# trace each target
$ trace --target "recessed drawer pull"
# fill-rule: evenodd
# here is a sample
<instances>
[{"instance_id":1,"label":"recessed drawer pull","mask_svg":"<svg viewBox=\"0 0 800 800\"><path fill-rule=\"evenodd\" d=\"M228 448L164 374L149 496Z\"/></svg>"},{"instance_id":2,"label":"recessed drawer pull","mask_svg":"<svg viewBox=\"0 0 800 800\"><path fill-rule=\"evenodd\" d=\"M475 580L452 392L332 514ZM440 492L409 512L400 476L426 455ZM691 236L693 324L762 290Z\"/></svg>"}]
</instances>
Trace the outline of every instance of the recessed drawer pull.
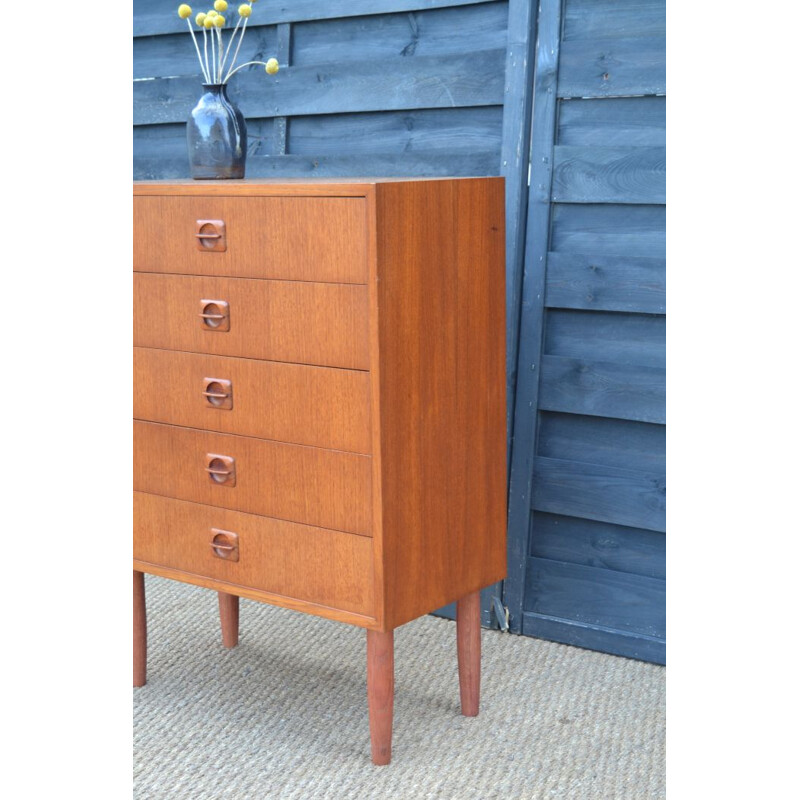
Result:
<instances>
[{"instance_id":1,"label":"recessed drawer pull","mask_svg":"<svg viewBox=\"0 0 800 800\"><path fill-rule=\"evenodd\" d=\"M220 393L216 392L203 391L202 394L207 397L214 398L226 398L230 396L230 393L224 392L226 393Z\"/></svg>"},{"instance_id":2,"label":"recessed drawer pull","mask_svg":"<svg viewBox=\"0 0 800 800\"><path fill-rule=\"evenodd\" d=\"M200 313L199 316L204 319L219 320L224 319L228 316L224 314Z\"/></svg>"},{"instance_id":3,"label":"recessed drawer pull","mask_svg":"<svg viewBox=\"0 0 800 800\"><path fill-rule=\"evenodd\" d=\"M206 467L206 471L212 474L217 475L223 475L227 476L233 474L233 471L229 470L221 469L217 469L210 467Z\"/></svg>"},{"instance_id":4,"label":"recessed drawer pull","mask_svg":"<svg viewBox=\"0 0 800 800\"><path fill-rule=\"evenodd\" d=\"M220 233L210 233L206 234L200 233L195 233L195 237L199 239L218 239L222 238Z\"/></svg>"},{"instance_id":5,"label":"recessed drawer pull","mask_svg":"<svg viewBox=\"0 0 800 800\"><path fill-rule=\"evenodd\" d=\"M203 388L201 393L206 399L208 407L219 410L231 410L233 406L233 390L231 381L219 378L207 377L203 381Z\"/></svg>"},{"instance_id":6,"label":"recessed drawer pull","mask_svg":"<svg viewBox=\"0 0 800 800\"><path fill-rule=\"evenodd\" d=\"M239 539L238 534L232 532L214 528L210 528L213 537L209 544L215 557L228 561L239 562Z\"/></svg>"},{"instance_id":7,"label":"recessed drawer pull","mask_svg":"<svg viewBox=\"0 0 800 800\"><path fill-rule=\"evenodd\" d=\"M224 544L216 543L212 541L210 545L214 550L232 551L236 549L233 545L228 545Z\"/></svg>"},{"instance_id":8,"label":"recessed drawer pull","mask_svg":"<svg viewBox=\"0 0 800 800\"><path fill-rule=\"evenodd\" d=\"M229 487L235 487L236 483L236 470L234 458L228 456L213 454L206 454L206 463L205 470L209 476L209 480L214 484Z\"/></svg>"},{"instance_id":9,"label":"recessed drawer pull","mask_svg":"<svg viewBox=\"0 0 800 800\"><path fill-rule=\"evenodd\" d=\"M226 228L224 220L208 220L202 219L196 221L195 236L199 250L209 252L223 252L227 250L226 237Z\"/></svg>"},{"instance_id":10,"label":"recessed drawer pull","mask_svg":"<svg viewBox=\"0 0 800 800\"><path fill-rule=\"evenodd\" d=\"M201 310L198 315L202 321L200 322L203 329L209 331L222 332L230 330L230 310L228 302L223 300L205 299L200 300Z\"/></svg>"}]
</instances>

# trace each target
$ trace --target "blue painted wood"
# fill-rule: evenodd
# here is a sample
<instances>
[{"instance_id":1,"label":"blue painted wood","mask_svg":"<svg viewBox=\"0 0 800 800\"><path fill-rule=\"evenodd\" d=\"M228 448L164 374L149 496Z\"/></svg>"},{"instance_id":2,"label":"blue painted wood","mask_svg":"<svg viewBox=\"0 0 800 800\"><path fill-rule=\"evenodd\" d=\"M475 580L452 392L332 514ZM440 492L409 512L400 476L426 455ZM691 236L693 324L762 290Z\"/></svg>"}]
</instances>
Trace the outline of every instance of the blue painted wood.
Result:
<instances>
[{"instance_id":1,"label":"blue painted wood","mask_svg":"<svg viewBox=\"0 0 800 800\"><path fill-rule=\"evenodd\" d=\"M556 618L571 620L589 625L644 635L660 639L665 638L665 581L612 570L534 558L530 558L528 567L525 611Z\"/></svg>"},{"instance_id":2,"label":"blue painted wood","mask_svg":"<svg viewBox=\"0 0 800 800\"><path fill-rule=\"evenodd\" d=\"M577 39L590 40L642 36L665 36L666 28L665 0L567 0L564 15L564 26L563 37L565 41Z\"/></svg>"},{"instance_id":3,"label":"blue painted wood","mask_svg":"<svg viewBox=\"0 0 800 800\"><path fill-rule=\"evenodd\" d=\"M557 111L556 89L558 74L561 15L561 0L541 0L538 14L536 57L533 85L533 114L531 134L531 178L529 187L524 260L525 269L521 291L521 308L514 419L514 439L512 447L509 494L508 551L508 576L504 585L504 602L509 611L511 632L521 632L527 558L530 508L539 396L539 373L541 369L542 329L546 258L549 247L551 202L552 160Z\"/></svg>"},{"instance_id":4,"label":"blue painted wood","mask_svg":"<svg viewBox=\"0 0 800 800\"><path fill-rule=\"evenodd\" d=\"M516 390L521 295L524 257L528 191L528 171L530 160L530 141L532 94L529 89L532 83L534 60L538 3L534 0L510 0L508 11L508 38L505 75L505 101L503 111L503 130L501 160L501 173L505 178L506 212L506 365L507 381L506 385L509 474L514 424L514 401Z\"/></svg>"},{"instance_id":5,"label":"blue painted wood","mask_svg":"<svg viewBox=\"0 0 800 800\"><path fill-rule=\"evenodd\" d=\"M381 61L386 58L454 54L486 49L505 49L507 40L508 2L502 1L397 14L386 14L304 22L293 25L295 37L293 64L298 65L319 64L353 59L361 61Z\"/></svg>"},{"instance_id":6,"label":"blue painted wood","mask_svg":"<svg viewBox=\"0 0 800 800\"><path fill-rule=\"evenodd\" d=\"M664 474L666 465L665 450L665 430L664 425L573 414L546 411L541 413L537 451L540 456Z\"/></svg>"},{"instance_id":7,"label":"blue painted wood","mask_svg":"<svg viewBox=\"0 0 800 800\"><path fill-rule=\"evenodd\" d=\"M545 305L552 308L593 309L599 310L652 313L665 313L666 307L665 258L655 258L578 254L558 252L550 252L548 258Z\"/></svg>"},{"instance_id":8,"label":"blue painted wood","mask_svg":"<svg viewBox=\"0 0 800 800\"><path fill-rule=\"evenodd\" d=\"M603 522L535 511L530 519L536 535L531 537L531 556L557 561L614 570L665 580L665 552L666 538L663 533Z\"/></svg>"},{"instance_id":9,"label":"blue painted wood","mask_svg":"<svg viewBox=\"0 0 800 800\"><path fill-rule=\"evenodd\" d=\"M499 161L501 144L502 106L488 107L445 109L417 109L401 111L292 117L289 139L289 151L294 154L309 154L324 155L340 153L345 150L349 153L395 153L399 156L415 153L469 154L478 151L495 153Z\"/></svg>"},{"instance_id":10,"label":"blue painted wood","mask_svg":"<svg viewBox=\"0 0 800 800\"><path fill-rule=\"evenodd\" d=\"M625 203L652 204L665 202L666 192L666 152L664 147L629 147L601 148L594 146L556 146L554 155L555 163L552 196L553 202L582 203Z\"/></svg>"},{"instance_id":11,"label":"blue painted wood","mask_svg":"<svg viewBox=\"0 0 800 800\"><path fill-rule=\"evenodd\" d=\"M489 2L493 0L324 0L294 0L284 4L264 2L258 4L250 17L254 23L265 24L287 23L308 20L327 19L429 9ZM187 30L186 22L177 16L177 6L160 0L133 0L133 36L139 36Z\"/></svg>"},{"instance_id":12,"label":"blue painted wood","mask_svg":"<svg viewBox=\"0 0 800 800\"><path fill-rule=\"evenodd\" d=\"M633 470L538 456L535 460L532 505L534 510L607 522L661 532L665 532L665 479L662 474L641 472Z\"/></svg>"},{"instance_id":13,"label":"blue painted wood","mask_svg":"<svg viewBox=\"0 0 800 800\"><path fill-rule=\"evenodd\" d=\"M619 205L586 205L554 204L553 209L553 223L551 235L551 250L559 252L582 253L590 256L613 255L653 257L664 258L666 249L666 214L664 205L643 206Z\"/></svg>"},{"instance_id":14,"label":"blue painted wood","mask_svg":"<svg viewBox=\"0 0 800 800\"><path fill-rule=\"evenodd\" d=\"M649 95L666 94L666 49L664 36L654 36L600 40L575 40L563 42L558 91L559 97L615 97L633 95Z\"/></svg>"},{"instance_id":15,"label":"blue painted wood","mask_svg":"<svg viewBox=\"0 0 800 800\"><path fill-rule=\"evenodd\" d=\"M267 76L260 67L242 71L231 80L228 94L247 117L286 116L364 111L492 105L502 105L504 50L490 50L462 55L385 59L378 71L370 61L287 68L274 76ZM134 125L184 121L197 100L199 85L198 78L177 77L173 78L133 82Z\"/></svg>"},{"instance_id":16,"label":"blue painted wood","mask_svg":"<svg viewBox=\"0 0 800 800\"><path fill-rule=\"evenodd\" d=\"M538 405L540 409L659 423L665 423L665 372L663 368L621 364L605 361L588 361L583 359L555 356L543 356L541 382Z\"/></svg>"},{"instance_id":17,"label":"blue painted wood","mask_svg":"<svg viewBox=\"0 0 800 800\"><path fill-rule=\"evenodd\" d=\"M313 179L323 177L351 177L356 175L364 177L417 177L421 175L432 177L457 176L461 177L491 175L496 174L497 153L491 152L474 152L469 154L446 155L439 153L408 154L400 160L394 153L380 155L344 154L328 156L293 155L275 156L248 156L246 170L248 178L292 177ZM188 164L177 160L173 155L136 158L134 162L134 180L189 177Z\"/></svg>"},{"instance_id":18,"label":"blue painted wood","mask_svg":"<svg viewBox=\"0 0 800 800\"><path fill-rule=\"evenodd\" d=\"M664 315L625 314L597 311L550 310L546 319L546 343L544 352L548 355L575 357L592 361L607 361L619 364L666 367L666 328Z\"/></svg>"},{"instance_id":19,"label":"blue painted wood","mask_svg":"<svg viewBox=\"0 0 800 800\"><path fill-rule=\"evenodd\" d=\"M526 635L612 654L662 665L666 663L666 646L663 639L597 626L525 612L522 632Z\"/></svg>"},{"instance_id":20,"label":"blue painted wood","mask_svg":"<svg viewBox=\"0 0 800 800\"><path fill-rule=\"evenodd\" d=\"M560 145L609 147L618 146L666 146L666 97L643 97L565 100L560 103L557 139Z\"/></svg>"}]
</instances>

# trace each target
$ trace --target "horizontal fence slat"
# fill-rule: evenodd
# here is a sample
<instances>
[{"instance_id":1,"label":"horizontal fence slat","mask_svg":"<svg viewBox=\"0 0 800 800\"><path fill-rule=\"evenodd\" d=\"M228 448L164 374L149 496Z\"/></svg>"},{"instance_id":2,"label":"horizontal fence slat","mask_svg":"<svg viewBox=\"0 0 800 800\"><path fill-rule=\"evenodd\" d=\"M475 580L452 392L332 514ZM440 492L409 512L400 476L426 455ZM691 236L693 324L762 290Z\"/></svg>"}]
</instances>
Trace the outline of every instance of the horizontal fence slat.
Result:
<instances>
[{"instance_id":1,"label":"horizontal fence slat","mask_svg":"<svg viewBox=\"0 0 800 800\"><path fill-rule=\"evenodd\" d=\"M604 569L564 563L531 557L527 563L525 611L653 637L663 639L665 634L665 582L661 580Z\"/></svg>"},{"instance_id":2,"label":"horizontal fence slat","mask_svg":"<svg viewBox=\"0 0 800 800\"><path fill-rule=\"evenodd\" d=\"M266 76L261 68L240 73L230 82L229 95L247 117L271 117L404 109L502 105L503 99L503 75L505 56L504 50L491 50L456 56L417 57L385 59L378 70L371 62L289 68L272 77ZM200 79L177 77L134 82L134 125L185 121L201 94Z\"/></svg>"},{"instance_id":3,"label":"horizontal fence slat","mask_svg":"<svg viewBox=\"0 0 800 800\"><path fill-rule=\"evenodd\" d=\"M499 162L502 133L502 106L486 106L472 108L432 109L300 117L291 118L288 147L291 153L320 155L340 153L345 150L349 153L384 153L396 152L399 156L414 152L470 153L476 151L495 151Z\"/></svg>"},{"instance_id":4,"label":"horizontal fence slat","mask_svg":"<svg viewBox=\"0 0 800 800\"><path fill-rule=\"evenodd\" d=\"M615 97L633 95L645 95L666 94L665 37L659 36L624 39L562 41L558 88L558 97Z\"/></svg>"},{"instance_id":5,"label":"horizontal fence slat","mask_svg":"<svg viewBox=\"0 0 800 800\"><path fill-rule=\"evenodd\" d=\"M429 154L421 153L408 153L401 159L394 153L387 154L314 156L304 155L260 156L248 157L246 164L246 178L289 177L315 179L323 177L416 177L423 175L430 177L459 177L497 175L499 157L493 152L446 155L438 152ZM134 159L134 180L140 180L184 178L189 177L188 159L185 164L170 156L162 158L154 157Z\"/></svg>"},{"instance_id":6,"label":"horizontal fence slat","mask_svg":"<svg viewBox=\"0 0 800 800\"><path fill-rule=\"evenodd\" d=\"M598 521L536 511L531 517L531 556L564 562L609 569L661 579L665 579L665 554L666 538L664 533Z\"/></svg>"},{"instance_id":7,"label":"horizontal fence slat","mask_svg":"<svg viewBox=\"0 0 800 800\"><path fill-rule=\"evenodd\" d=\"M532 499L533 510L607 522L661 532L665 531L665 479L663 475L605 466L538 456L535 460Z\"/></svg>"},{"instance_id":8,"label":"horizontal fence slat","mask_svg":"<svg viewBox=\"0 0 800 800\"><path fill-rule=\"evenodd\" d=\"M644 661L662 665L666 664L666 645L664 639L605 628L528 612L523 612L522 632L524 635L581 647L610 654Z\"/></svg>"},{"instance_id":9,"label":"horizontal fence slat","mask_svg":"<svg viewBox=\"0 0 800 800\"><path fill-rule=\"evenodd\" d=\"M548 258L545 305L552 308L592 309L597 310L635 312L660 314L666 312L665 259L621 256L592 256L581 254L550 252Z\"/></svg>"},{"instance_id":10,"label":"horizontal fence slat","mask_svg":"<svg viewBox=\"0 0 800 800\"><path fill-rule=\"evenodd\" d=\"M536 453L541 456L663 474L665 470L665 426L658 424L558 412L542 411L540 419Z\"/></svg>"},{"instance_id":11,"label":"horizontal fence slat","mask_svg":"<svg viewBox=\"0 0 800 800\"><path fill-rule=\"evenodd\" d=\"M567 0L564 15L564 40L583 39L592 39L665 35L666 27L666 0Z\"/></svg>"},{"instance_id":12,"label":"horizontal fence slat","mask_svg":"<svg viewBox=\"0 0 800 800\"><path fill-rule=\"evenodd\" d=\"M649 96L645 97L562 100L560 104L558 121L557 144L562 145L611 147L616 146L666 146L666 97Z\"/></svg>"},{"instance_id":13,"label":"horizontal fence slat","mask_svg":"<svg viewBox=\"0 0 800 800\"><path fill-rule=\"evenodd\" d=\"M591 146L555 146L554 151L554 168L552 190L552 201L563 203L605 203L656 204L665 202L666 190L666 150L662 147L624 147L604 148Z\"/></svg>"},{"instance_id":14,"label":"horizontal fence slat","mask_svg":"<svg viewBox=\"0 0 800 800\"><path fill-rule=\"evenodd\" d=\"M251 16L252 21L262 24L272 24L308 20L337 18L470 5L477 3L490 2L494 0L326 0L325 4L317 0L295 0L284 4L263 2L256 5ZM134 0L133 36L137 36L186 31L188 36L186 21L177 16L177 6L160 0Z\"/></svg>"},{"instance_id":15,"label":"horizontal fence slat","mask_svg":"<svg viewBox=\"0 0 800 800\"><path fill-rule=\"evenodd\" d=\"M666 211L664 205L570 204L553 204L553 222L550 241L552 251L588 254L593 257L606 254L665 258L666 247Z\"/></svg>"},{"instance_id":16,"label":"horizontal fence slat","mask_svg":"<svg viewBox=\"0 0 800 800\"><path fill-rule=\"evenodd\" d=\"M653 367L664 367L666 360L665 343L666 321L663 315L623 314L614 312L553 309L547 312L545 354L578 358L590 361L606 361L621 364L634 364Z\"/></svg>"},{"instance_id":17,"label":"horizontal fence slat","mask_svg":"<svg viewBox=\"0 0 800 800\"><path fill-rule=\"evenodd\" d=\"M665 370L661 368L621 364L555 356L544 356L542 360L541 385L539 399L539 409L659 423L665 423Z\"/></svg>"}]
</instances>

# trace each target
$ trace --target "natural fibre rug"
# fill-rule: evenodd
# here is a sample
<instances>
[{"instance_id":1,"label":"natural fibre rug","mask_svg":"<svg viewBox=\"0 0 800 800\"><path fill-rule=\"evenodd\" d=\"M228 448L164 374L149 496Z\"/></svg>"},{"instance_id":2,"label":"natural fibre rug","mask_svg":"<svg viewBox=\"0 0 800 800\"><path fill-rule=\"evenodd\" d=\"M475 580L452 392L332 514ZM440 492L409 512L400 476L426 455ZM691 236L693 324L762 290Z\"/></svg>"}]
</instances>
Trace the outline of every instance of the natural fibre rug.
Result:
<instances>
[{"instance_id":1,"label":"natural fibre rug","mask_svg":"<svg viewBox=\"0 0 800 800\"><path fill-rule=\"evenodd\" d=\"M366 701L365 636L361 629L242 599L240 645L229 651L221 645L215 592L147 576L148 630L148 684L134 691L134 797L138 800L242 800L385 799L390 800L522 798L641 800L665 797L665 671L663 667L496 631L483 631L481 714L476 718L463 718L459 712L454 622L429 616L400 627L395 634L395 701L392 763L386 768L371 765Z\"/></svg>"}]
</instances>

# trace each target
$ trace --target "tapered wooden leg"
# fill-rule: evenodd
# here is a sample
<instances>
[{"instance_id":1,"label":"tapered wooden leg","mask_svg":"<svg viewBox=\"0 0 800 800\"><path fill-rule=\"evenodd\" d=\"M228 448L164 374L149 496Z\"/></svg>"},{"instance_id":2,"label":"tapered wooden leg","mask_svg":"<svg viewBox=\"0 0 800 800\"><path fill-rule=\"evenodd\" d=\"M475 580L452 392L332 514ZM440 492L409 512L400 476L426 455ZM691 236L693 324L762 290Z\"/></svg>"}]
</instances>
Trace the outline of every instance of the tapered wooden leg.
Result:
<instances>
[{"instance_id":1,"label":"tapered wooden leg","mask_svg":"<svg viewBox=\"0 0 800 800\"><path fill-rule=\"evenodd\" d=\"M480 686L481 648L480 592L476 591L458 600L456 609L457 631L457 646L461 708L463 716L477 716L479 711Z\"/></svg>"},{"instance_id":2,"label":"tapered wooden leg","mask_svg":"<svg viewBox=\"0 0 800 800\"><path fill-rule=\"evenodd\" d=\"M367 630L367 686L370 728L372 761L375 765L388 765L391 759L392 728L394 689L394 640L393 631L383 632Z\"/></svg>"},{"instance_id":3,"label":"tapered wooden leg","mask_svg":"<svg viewBox=\"0 0 800 800\"><path fill-rule=\"evenodd\" d=\"M226 648L233 648L238 644L239 628L239 596L218 592L220 617L223 643Z\"/></svg>"},{"instance_id":4,"label":"tapered wooden leg","mask_svg":"<svg viewBox=\"0 0 800 800\"><path fill-rule=\"evenodd\" d=\"M144 576L142 572L133 571L133 687L142 687L146 682L147 638L145 591L144 582Z\"/></svg>"}]
</instances>

